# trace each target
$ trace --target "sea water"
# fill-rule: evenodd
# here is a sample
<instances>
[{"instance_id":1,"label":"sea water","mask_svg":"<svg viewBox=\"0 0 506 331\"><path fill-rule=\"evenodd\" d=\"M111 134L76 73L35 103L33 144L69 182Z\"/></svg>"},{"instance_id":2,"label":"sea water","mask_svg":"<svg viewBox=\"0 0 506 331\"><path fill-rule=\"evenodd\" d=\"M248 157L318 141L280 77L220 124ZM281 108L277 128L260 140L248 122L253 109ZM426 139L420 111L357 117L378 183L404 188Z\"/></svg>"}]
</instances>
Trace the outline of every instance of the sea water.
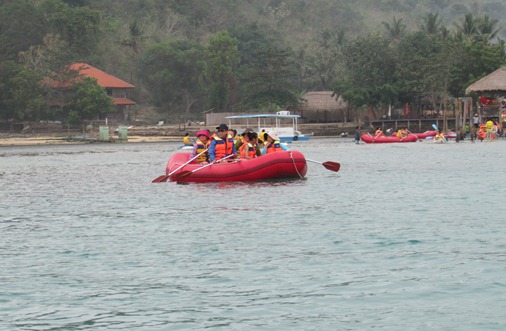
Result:
<instances>
[{"instance_id":1,"label":"sea water","mask_svg":"<svg viewBox=\"0 0 506 331\"><path fill-rule=\"evenodd\" d=\"M178 146L173 143L96 144L0 148L0 330L198 330L202 329L235 330L500 330L506 329L506 157L506 141L435 144L429 141L399 144L355 145L350 137L296 142L290 145L312 160L341 162L341 170L335 173L312 161L305 179L248 183L216 183L202 184L150 183L163 173L168 158Z\"/></svg>"}]
</instances>

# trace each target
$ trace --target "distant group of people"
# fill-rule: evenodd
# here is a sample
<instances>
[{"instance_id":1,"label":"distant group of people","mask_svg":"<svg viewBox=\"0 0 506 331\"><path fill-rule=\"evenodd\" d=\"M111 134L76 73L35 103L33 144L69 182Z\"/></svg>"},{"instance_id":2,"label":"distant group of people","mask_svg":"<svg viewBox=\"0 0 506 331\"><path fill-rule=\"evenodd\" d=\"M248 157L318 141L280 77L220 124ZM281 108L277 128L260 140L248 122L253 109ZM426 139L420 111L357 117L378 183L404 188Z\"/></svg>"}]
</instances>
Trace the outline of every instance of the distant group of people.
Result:
<instances>
[{"instance_id":1,"label":"distant group of people","mask_svg":"<svg viewBox=\"0 0 506 331\"><path fill-rule=\"evenodd\" d=\"M498 121L494 121L490 118L483 124L479 115L474 113L473 120L473 133L472 131L473 136L480 140L484 140L486 139L491 140L495 140L500 135L502 135L502 128Z\"/></svg>"},{"instance_id":2,"label":"distant group of people","mask_svg":"<svg viewBox=\"0 0 506 331\"><path fill-rule=\"evenodd\" d=\"M237 158L244 159L252 159L263 155L288 149L285 145L280 142L280 139L274 131L267 132L263 131L259 134L248 128L238 137L237 130L229 129L226 124L221 124L216 128L216 132L212 133L208 130L201 130L197 132L196 137L197 139L194 145L190 158L195 158L198 163L204 164L225 161L225 159L233 159Z\"/></svg>"}]
</instances>

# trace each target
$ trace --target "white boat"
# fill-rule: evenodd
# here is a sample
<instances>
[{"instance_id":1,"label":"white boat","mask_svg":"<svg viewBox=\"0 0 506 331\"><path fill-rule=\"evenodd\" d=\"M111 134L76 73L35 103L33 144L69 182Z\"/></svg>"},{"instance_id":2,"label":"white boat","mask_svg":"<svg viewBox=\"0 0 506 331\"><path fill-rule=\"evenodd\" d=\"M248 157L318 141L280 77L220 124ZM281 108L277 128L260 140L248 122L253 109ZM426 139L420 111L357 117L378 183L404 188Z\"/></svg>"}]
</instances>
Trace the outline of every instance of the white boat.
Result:
<instances>
[{"instance_id":1,"label":"white boat","mask_svg":"<svg viewBox=\"0 0 506 331\"><path fill-rule=\"evenodd\" d=\"M309 140L309 136L313 135L313 133L307 134L302 134L297 127L297 122L301 115L291 115L289 111L280 111L275 114L250 114L229 116L225 118L229 120L229 127L236 127L237 123L231 123L237 120L242 120L241 126L246 120L246 128L251 127L250 122L256 122L257 130L258 134L263 131L267 132L271 131L275 131L279 137L281 141L299 141Z\"/></svg>"}]
</instances>

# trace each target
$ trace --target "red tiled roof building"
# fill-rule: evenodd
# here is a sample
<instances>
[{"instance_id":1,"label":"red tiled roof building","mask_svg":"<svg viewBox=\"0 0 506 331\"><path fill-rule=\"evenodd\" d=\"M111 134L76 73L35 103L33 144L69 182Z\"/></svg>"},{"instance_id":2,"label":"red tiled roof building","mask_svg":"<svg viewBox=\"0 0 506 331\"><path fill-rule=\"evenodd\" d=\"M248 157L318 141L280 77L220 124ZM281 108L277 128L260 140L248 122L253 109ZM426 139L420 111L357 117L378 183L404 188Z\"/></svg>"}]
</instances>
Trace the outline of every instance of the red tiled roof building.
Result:
<instances>
[{"instance_id":1,"label":"red tiled roof building","mask_svg":"<svg viewBox=\"0 0 506 331\"><path fill-rule=\"evenodd\" d=\"M78 72L78 77L90 77L96 79L98 85L104 88L108 96L112 98L116 107L116 111L107 115L108 119L122 122L128 118L128 107L135 105L135 102L127 98L127 91L135 88L135 86L109 74L86 63L73 63L69 68L74 71ZM58 82L48 78L45 83L55 87L67 87L73 83L70 82ZM56 104L53 99L49 104Z\"/></svg>"},{"instance_id":2,"label":"red tiled roof building","mask_svg":"<svg viewBox=\"0 0 506 331\"><path fill-rule=\"evenodd\" d=\"M116 106L116 115L123 115L123 120L128 116L127 107L137 104L135 102L127 98L127 90L135 88L135 86L96 68L86 63L75 63L70 66L70 69L77 71L80 75L95 78L100 86L104 88L109 96L113 98L114 103ZM117 118L118 120L122 120L121 118Z\"/></svg>"}]
</instances>

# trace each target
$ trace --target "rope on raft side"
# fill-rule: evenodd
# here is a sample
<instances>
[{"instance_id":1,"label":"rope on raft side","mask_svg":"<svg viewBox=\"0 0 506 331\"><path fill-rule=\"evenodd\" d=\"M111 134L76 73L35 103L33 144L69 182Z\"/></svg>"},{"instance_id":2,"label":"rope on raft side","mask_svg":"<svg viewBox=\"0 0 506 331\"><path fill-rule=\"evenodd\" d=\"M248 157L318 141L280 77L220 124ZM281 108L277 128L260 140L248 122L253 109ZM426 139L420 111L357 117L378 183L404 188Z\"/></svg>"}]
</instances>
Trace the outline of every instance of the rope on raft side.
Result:
<instances>
[{"instance_id":1,"label":"rope on raft side","mask_svg":"<svg viewBox=\"0 0 506 331\"><path fill-rule=\"evenodd\" d=\"M303 177L299 172L296 165L295 161L292 154L292 151L289 151L290 156L292 160L292 162L294 165L296 171L300 178L304 178Z\"/></svg>"}]
</instances>

